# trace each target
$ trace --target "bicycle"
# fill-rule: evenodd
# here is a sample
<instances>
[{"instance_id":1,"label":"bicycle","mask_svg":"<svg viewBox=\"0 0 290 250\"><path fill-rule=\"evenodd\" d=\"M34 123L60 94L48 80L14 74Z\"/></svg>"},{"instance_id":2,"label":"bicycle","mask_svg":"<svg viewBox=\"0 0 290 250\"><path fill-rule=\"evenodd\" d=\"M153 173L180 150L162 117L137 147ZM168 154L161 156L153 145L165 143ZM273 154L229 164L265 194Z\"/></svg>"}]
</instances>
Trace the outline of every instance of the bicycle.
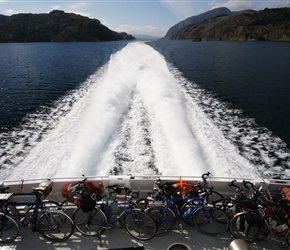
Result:
<instances>
[{"instance_id":1,"label":"bicycle","mask_svg":"<svg viewBox=\"0 0 290 250\"><path fill-rule=\"evenodd\" d=\"M206 205L206 199L199 197L188 197L184 198L176 197L172 197L170 198L166 198L165 202L161 205L159 201L157 201L157 206L154 200L152 200L145 212L151 215L155 220L158 226L157 235L164 235L171 231L174 226L178 225L182 231L182 223L186 223L190 225L193 225L201 232L208 235L216 235L224 233L228 229L229 221L227 215L221 210L208 203ZM176 203L181 201L183 203L182 208L178 210L178 206ZM156 195L158 196L158 190L154 190ZM182 215L180 211L184 211ZM202 196L203 194L199 194Z\"/></svg>"},{"instance_id":2,"label":"bicycle","mask_svg":"<svg viewBox=\"0 0 290 250\"><path fill-rule=\"evenodd\" d=\"M63 212L52 209L42 201L43 197L47 196L47 189L39 189L35 188L32 192L16 194L12 193L5 193L0 195L0 199L3 210L0 214L0 243L9 243L19 236L19 225L22 225L27 228L30 228L32 232L39 232L44 237L49 240L59 242L67 240L74 232L74 225L71 218ZM30 196L32 195L36 197L36 201L14 201L12 197L21 196ZM29 213L30 215L28 220L27 218Z\"/></svg>"},{"instance_id":3,"label":"bicycle","mask_svg":"<svg viewBox=\"0 0 290 250\"><path fill-rule=\"evenodd\" d=\"M91 197L96 200L96 204L94 208L90 211L84 212L80 207L76 209L73 215L73 220L77 229L83 234L87 236L98 236L102 234L105 230L113 228L115 225L119 225L124 226L127 232L133 237L140 240L148 240L154 237L156 233L157 228L155 222L152 217L140 209L132 200L133 197L137 197L139 193L133 192L125 195L125 201L113 201L111 196L107 199L99 201L95 198L95 194ZM112 186L108 186L108 190L115 190L119 188L116 184ZM112 210L116 210L114 214L112 214Z\"/></svg>"},{"instance_id":4,"label":"bicycle","mask_svg":"<svg viewBox=\"0 0 290 250\"><path fill-rule=\"evenodd\" d=\"M233 237L237 238L241 238L248 242L256 242L261 240L267 237L268 240L280 242L280 249L284 248L289 249L284 245L290 246L290 219L290 213L286 211L287 208L283 204L284 200L280 199L274 202L269 191L268 192L270 199L263 200L259 199L260 200L254 199L258 202L255 210L252 209L241 212L234 215L230 222L229 230ZM283 240L278 239L283 237Z\"/></svg>"},{"instance_id":5,"label":"bicycle","mask_svg":"<svg viewBox=\"0 0 290 250\"><path fill-rule=\"evenodd\" d=\"M137 205L142 209L148 208L154 199L156 205L156 201L161 201L158 203L162 204L165 200L165 197L170 198L170 196L191 198L192 197L198 197L201 193L205 195L206 202L215 204L215 202L224 198L223 195L218 192L213 190L213 187L208 188L208 179L211 174L208 172L201 176L203 182L198 182L195 186L193 183L180 181L181 182L167 182L161 185L161 180L159 179L155 180L153 187L153 193L148 193L147 197L136 200ZM179 206L181 209L183 204L181 199Z\"/></svg>"},{"instance_id":6,"label":"bicycle","mask_svg":"<svg viewBox=\"0 0 290 250\"><path fill-rule=\"evenodd\" d=\"M228 215L229 219L231 219L235 214L248 210L257 210L258 206L261 202L258 198L261 194L260 190L252 183L247 181L243 180L243 185L250 190L248 195L246 195L241 187L237 185L237 180L232 180L228 187L235 188L235 193L233 197L227 198L223 198L219 200L218 200L213 204L217 207L221 209Z\"/></svg>"}]
</instances>

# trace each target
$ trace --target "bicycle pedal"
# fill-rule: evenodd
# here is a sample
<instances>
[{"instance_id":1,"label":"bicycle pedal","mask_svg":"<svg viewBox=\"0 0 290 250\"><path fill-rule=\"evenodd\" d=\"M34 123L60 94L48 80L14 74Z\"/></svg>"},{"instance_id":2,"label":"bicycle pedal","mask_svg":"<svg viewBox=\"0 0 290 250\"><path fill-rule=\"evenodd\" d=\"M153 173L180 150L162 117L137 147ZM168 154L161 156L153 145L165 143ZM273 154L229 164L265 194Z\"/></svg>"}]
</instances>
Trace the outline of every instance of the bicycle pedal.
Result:
<instances>
[{"instance_id":1,"label":"bicycle pedal","mask_svg":"<svg viewBox=\"0 0 290 250\"><path fill-rule=\"evenodd\" d=\"M267 239L270 241L276 241L277 239L278 238L274 235L268 235Z\"/></svg>"},{"instance_id":2,"label":"bicycle pedal","mask_svg":"<svg viewBox=\"0 0 290 250\"><path fill-rule=\"evenodd\" d=\"M181 230L183 230L183 225L180 221L178 224L177 222L177 227Z\"/></svg>"},{"instance_id":3,"label":"bicycle pedal","mask_svg":"<svg viewBox=\"0 0 290 250\"><path fill-rule=\"evenodd\" d=\"M101 227L107 230L109 230L113 228L113 225L109 224L108 225Z\"/></svg>"},{"instance_id":4,"label":"bicycle pedal","mask_svg":"<svg viewBox=\"0 0 290 250\"><path fill-rule=\"evenodd\" d=\"M122 228L124 227L122 223L123 222L117 222L116 225L117 227Z\"/></svg>"}]
</instances>

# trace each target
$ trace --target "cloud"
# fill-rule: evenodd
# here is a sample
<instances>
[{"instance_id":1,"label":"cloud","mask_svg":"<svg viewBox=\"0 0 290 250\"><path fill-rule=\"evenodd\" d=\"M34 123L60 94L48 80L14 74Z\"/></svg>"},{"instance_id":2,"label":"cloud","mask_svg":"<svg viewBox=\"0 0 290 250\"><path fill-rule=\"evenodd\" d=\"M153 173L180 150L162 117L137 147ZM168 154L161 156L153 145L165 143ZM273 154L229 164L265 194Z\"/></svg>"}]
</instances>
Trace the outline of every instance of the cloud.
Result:
<instances>
[{"instance_id":1,"label":"cloud","mask_svg":"<svg viewBox=\"0 0 290 250\"><path fill-rule=\"evenodd\" d=\"M279 7L290 7L290 2L283 2L285 3L280 3L282 4L277 6Z\"/></svg>"},{"instance_id":2,"label":"cloud","mask_svg":"<svg viewBox=\"0 0 290 250\"><path fill-rule=\"evenodd\" d=\"M70 9L77 9L88 6L88 3L86 2L76 2L78 3L74 3L69 6Z\"/></svg>"},{"instance_id":3,"label":"cloud","mask_svg":"<svg viewBox=\"0 0 290 250\"><path fill-rule=\"evenodd\" d=\"M214 1L209 3L208 6L210 9L214 9L220 7L225 7L233 11L235 11L247 9L254 9L256 6L257 5L253 2L255 1L243 0L244 1L238 0L229 0L225 2L218 2Z\"/></svg>"},{"instance_id":4,"label":"cloud","mask_svg":"<svg viewBox=\"0 0 290 250\"><path fill-rule=\"evenodd\" d=\"M86 17L93 18L93 17L92 13L79 11L69 10L63 10L68 13L73 13L77 15L85 16Z\"/></svg>"},{"instance_id":5,"label":"cloud","mask_svg":"<svg viewBox=\"0 0 290 250\"><path fill-rule=\"evenodd\" d=\"M93 17L92 13L82 11L81 9L90 5L86 2L76 2L72 4L71 4L66 8L64 10L65 12L72 13L79 15L84 16L91 18Z\"/></svg>"},{"instance_id":6,"label":"cloud","mask_svg":"<svg viewBox=\"0 0 290 250\"><path fill-rule=\"evenodd\" d=\"M127 24L113 25L105 21L102 21L102 24L106 26L110 29L117 32L125 32L129 34L142 34L147 35L160 36L158 37L164 36L168 29L169 28L165 28L153 26L152 25L140 26L129 25Z\"/></svg>"},{"instance_id":7,"label":"cloud","mask_svg":"<svg viewBox=\"0 0 290 250\"><path fill-rule=\"evenodd\" d=\"M52 6L51 9L53 10L57 10L61 9L61 6L59 5L54 5L56 6Z\"/></svg>"},{"instance_id":8,"label":"cloud","mask_svg":"<svg viewBox=\"0 0 290 250\"><path fill-rule=\"evenodd\" d=\"M5 10L5 14L6 13L10 15L15 14L18 12L12 9L7 9L9 10Z\"/></svg>"}]
</instances>

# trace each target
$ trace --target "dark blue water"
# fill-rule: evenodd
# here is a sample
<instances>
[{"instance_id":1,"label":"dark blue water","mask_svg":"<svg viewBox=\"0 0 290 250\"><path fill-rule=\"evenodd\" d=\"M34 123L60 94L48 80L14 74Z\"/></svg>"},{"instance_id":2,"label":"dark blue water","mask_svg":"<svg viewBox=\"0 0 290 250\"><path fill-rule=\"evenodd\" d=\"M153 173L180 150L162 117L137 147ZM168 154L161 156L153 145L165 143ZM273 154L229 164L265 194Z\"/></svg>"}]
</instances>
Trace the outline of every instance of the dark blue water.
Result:
<instances>
[{"instance_id":1,"label":"dark blue water","mask_svg":"<svg viewBox=\"0 0 290 250\"><path fill-rule=\"evenodd\" d=\"M278 42L206 42L196 43L188 41L159 41L148 43L165 56L167 60L173 64L182 72L184 76L210 92L217 98L228 103L233 107L240 109L248 116L255 119L258 124L267 128L285 141L290 149L290 72L289 68L290 64L290 43Z\"/></svg>"},{"instance_id":2,"label":"dark blue water","mask_svg":"<svg viewBox=\"0 0 290 250\"><path fill-rule=\"evenodd\" d=\"M34 112L41 107L50 107L52 103L68 92L76 88L82 83L95 71L109 60L112 53L116 52L126 45L126 42L109 42L103 43L24 43L0 44L0 132L10 130L14 127L22 123L22 120L26 115Z\"/></svg>"},{"instance_id":3,"label":"dark blue water","mask_svg":"<svg viewBox=\"0 0 290 250\"><path fill-rule=\"evenodd\" d=\"M290 168L290 109L290 72L288 68L290 64L290 43L260 42L206 42L196 43L188 41L165 41L161 40L146 43L163 55L168 65L168 69L160 65L156 66L154 60L159 60L159 56L148 51L146 46L133 47L134 51L125 50L117 57L115 53L126 47L127 42L81 43L42 43L0 44L0 171L6 176L17 167L22 168L30 166L30 175L36 172L34 168L41 167L53 158L54 172L49 173L50 167L46 167L47 176L53 176L61 166L60 161L66 156L65 165L74 161L74 153L80 153L82 157L87 154L84 148L91 149L82 138L81 129L75 126L86 129L92 122L92 138L100 132L93 129L103 129L100 125L108 115L117 128L109 133L110 121L105 124L105 132L109 138L102 141L103 148L98 150L106 162L110 162L108 173L125 173L125 169L131 169L130 161L133 166L142 165L140 174L145 174L144 165L151 169L148 174L159 174L166 162L166 150L162 156L162 144L167 145L159 130L152 131L156 126L145 107L148 96L138 96L138 91L134 90L135 80L142 86L147 78L160 74L160 86L156 86L156 93L162 97L168 95L168 91L163 82L168 80L167 69L173 74L175 79L168 78L172 86L177 82L180 86L184 113L190 116L196 113L202 121L194 127L194 116L190 118L185 125L191 128L198 144L206 154L199 154L205 163L211 163L219 168L215 173L223 173L224 166L219 166L219 161L228 164L226 176L235 176L236 172L242 173L249 164L253 166L253 174L269 178L289 178ZM103 85L99 91L108 91L105 86L109 85L109 93L104 92L115 106L114 96L124 93L124 101L131 95L130 108L118 108L117 106L94 117L94 111L88 105L99 84ZM214 138L222 138L220 132L226 138L225 145L216 139L216 152L211 152L208 137L200 128L213 130ZM109 114L114 109L121 118L116 120ZM102 105L106 102L95 100L95 105ZM118 149L114 153L111 149L112 145ZM85 117L87 122L78 123ZM155 69L150 69L150 64L154 64ZM74 150L71 144L78 144ZM174 159L169 163L174 167ZM178 145L178 139L172 137ZM241 156L243 159L232 160ZM174 115L178 117L177 108ZM140 73L131 74L135 70ZM39 164L34 161L39 160Z\"/></svg>"}]
</instances>

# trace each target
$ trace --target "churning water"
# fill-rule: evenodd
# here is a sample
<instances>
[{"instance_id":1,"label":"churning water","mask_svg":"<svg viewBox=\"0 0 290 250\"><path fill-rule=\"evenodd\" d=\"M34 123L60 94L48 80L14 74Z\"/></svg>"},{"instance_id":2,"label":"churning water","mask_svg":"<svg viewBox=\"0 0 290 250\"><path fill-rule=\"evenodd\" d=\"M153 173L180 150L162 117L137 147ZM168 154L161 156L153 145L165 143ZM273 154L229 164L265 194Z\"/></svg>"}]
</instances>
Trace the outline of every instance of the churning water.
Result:
<instances>
[{"instance_id":1,"label":"churning water","mask_svg":"<svg viewBox=\"0 0 290 250\"><path fill-rule=\"evenodd\" d=\"M79 84L72 84L73 87L60 91L62 94L53 100L45 97L46 103L27 113L19 124L2 130L0 152L1 179L20 179L89 175L125 174L144 175L160 174L165 175L190 175L199 176L203 173L209 171L215 176L288 178L290 153L285 143L266 128L256 124L254 119L246 117L241 110L230 106L185 76L173 63L166 61L165 57L150 46L140 41L113 47L110 53L105 53L108 49L105 42L101 63L95 65L95 71L87 70L87 77L78 79ZM53 91L57 91L65 81L56 77ZM70 78L69 70L74 74L73 69L60 64L63 68L54 70L67 71L65 77ZM24 95L29 98L35 87L33 87ZM35 81L29 84L36 86ZM35 69L35 74L41 69ZM94 56L101 56L97 52ZM43 86L48 86L47 81ZM46 67L45 63L40 67Z\"/></svg>"}]
</instances>

